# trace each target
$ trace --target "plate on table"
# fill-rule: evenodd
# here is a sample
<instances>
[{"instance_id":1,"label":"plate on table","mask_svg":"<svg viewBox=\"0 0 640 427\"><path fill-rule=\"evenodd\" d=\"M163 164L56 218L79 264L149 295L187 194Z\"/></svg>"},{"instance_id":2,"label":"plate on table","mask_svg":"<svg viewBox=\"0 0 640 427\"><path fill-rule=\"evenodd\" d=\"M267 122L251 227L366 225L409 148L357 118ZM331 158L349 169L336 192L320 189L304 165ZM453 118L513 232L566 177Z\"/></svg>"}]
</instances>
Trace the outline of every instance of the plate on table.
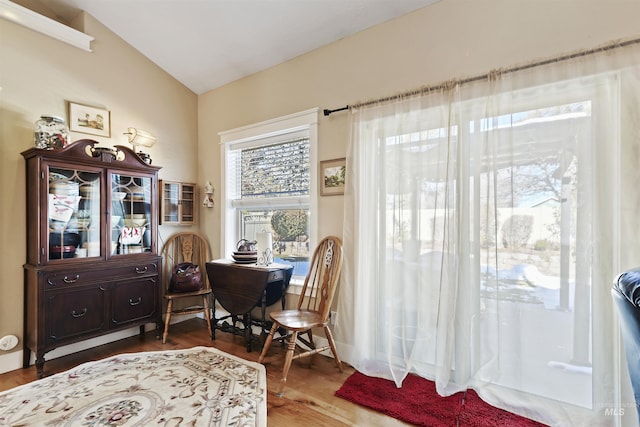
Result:
<instances>
[{"instance_id":1,"label":"plate on table","mask_svg":"<svg viewBox=\"0 0 640 427\"><path fill-rule=\"evenodd\" d=\"M257 255L255 254L248 255L246 254L239 254L235 253L231 256L236 260L241 259L253 259L253 260L257 259Z\"/></svg>"},{"instance_id":2,"label":"plate on table","mask_svg":"<svg viewBox=\"0 0 640 427\"><path fill-rule=\"evenodd\" d=\"M237 261L257 261L257 257L256 255L242 256L236 255L232 255L232 258Z\"/></svg>"},{"instance_id":3,"label":"plate on table","mask_svg":"<svg viewBox=\"0 0 640 427\"><path fill-rule=\"evenodd\" d=\"M257 262L257 259L234 259L234 262L240 264L253 264Z\"/></svg>"}]
</instances>

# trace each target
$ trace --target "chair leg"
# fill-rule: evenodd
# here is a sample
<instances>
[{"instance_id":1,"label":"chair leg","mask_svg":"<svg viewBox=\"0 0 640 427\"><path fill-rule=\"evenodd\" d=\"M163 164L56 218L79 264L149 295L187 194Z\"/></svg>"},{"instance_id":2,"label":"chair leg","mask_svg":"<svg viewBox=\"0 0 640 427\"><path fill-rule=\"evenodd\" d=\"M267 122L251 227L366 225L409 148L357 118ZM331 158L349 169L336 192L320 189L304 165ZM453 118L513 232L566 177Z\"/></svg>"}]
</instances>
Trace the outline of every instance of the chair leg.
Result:
<instances>
[{"instance_id":1,"label":"chair leg","mask_svg":"<svg viewBox=\"0 0 640 427\"><path fill-rule=\"evenodd\" d=\"M166 343L166 339L168 335L170 320L172 310L173 300L169 300L168 302L166 315L162 342L163 342L164 345Z\"/></svg>"},{"instance_id":2,"label":"chair leg","mask_svg":"<svg viewBox=\"0 0 640 427\"><path fill-rule=\"evenodd\" d=\"M279 326L277 322L274 322L270 331L267 337L263 346L263 348L258 360L258 363L262 363L271 344L274 337L274 335Z\"/></svg>"},{"instance_id":3,"label":"chair leg","mask_svg":"<svg viewBox=\"0 0 640 427\"><path fill-rule=\"evenodd\" d=\"M288 372L290 368L292 361L296 344L298 332L293 330L289 341L284 365L283 369L283 373L282 382L286 382Z\"/></svg>"},{"instance_id":4,"label":"chair leg","mask_svg":"<svg viewBox=\"0 0 640 427\"><path fill-rule=\"evenodd\" d=\"M203 295L204 316L208 327L209 335L212 336L211 315L209 307L208 296L209 295Z\"/></svg>"},{"instance_id":5,"label":"chair leg","mask_svg":"<svg viewBox=\"0 0 640 427\"><path fill-rule=\"evenodd\" d=\"M340 372L343 372L342 364L340 358L339 358L336 346L330 329L328 326L324 326L324 328L325 334L329 342L331 348L332 354L333 352L335 362Z\"/></svg>"}]
</instances>

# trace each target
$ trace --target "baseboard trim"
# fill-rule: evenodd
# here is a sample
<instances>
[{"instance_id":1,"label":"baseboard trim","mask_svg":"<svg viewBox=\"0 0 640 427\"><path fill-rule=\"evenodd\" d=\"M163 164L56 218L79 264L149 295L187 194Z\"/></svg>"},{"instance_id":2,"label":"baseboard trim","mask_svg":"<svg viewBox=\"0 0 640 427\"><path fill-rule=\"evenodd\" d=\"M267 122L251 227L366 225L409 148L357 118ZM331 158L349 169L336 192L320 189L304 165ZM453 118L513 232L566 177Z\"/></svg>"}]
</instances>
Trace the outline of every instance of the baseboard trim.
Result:
<instances>
[{"instance_id":1,"label":"baseboard trim","mask_svg":"<svg viewBox=\"0 0 640 427\"><path fill-rule=\"evenodd\" d=\"M140 334L140 328L138 326L94 338L60 347L51 351L46 353L45 358L46 361L51 360L91 348L134 336ZM0 373L5 373L22 368L24 350L20 350L0 356ZM150 331L155 329L155 324L147 324L144 331ZM31 367L35 362L35 354L32 352L29 364Z\"/></svg>"},{"instance_id":2,"label":"baseboard trim","mask_svg":"<svg viewBox=\"0 0 640 427\"><path fill-rule=\"evenodd\" d=\"M49 352L45 356L46 360L51 360L91 348L106 344L134 336L139 334L139 327L135 327L116 332L58 348ZM22 368L23 352L24 351L20 350L5 354L0 355L0 374L8 372ZM196 317L203 318L202 314L196 315L176 316L176 319L172 319L171 325ZM327 338L320 336L313 336L317 347L323 347L328 345ZM333 358L333 355L329 349L319 354ZM144 331L150 331L155 328L155 324L147 324ZM35 363L35 355L31 354L30 366ZM254 326L254 333L259 334L261 330ZM336 343L338 347L339 355L340 353L340 343Z\"/></svg>"},{"instance_id":3,"label":"baseboard trim","mask_svg":"<svg viewBox=\"0 0 640 427\"><path fill-rule=\"evenodd\" d=\"M0 374L12 371L18 369L22 367L22 358L23 352L24 351L20 350L5 354L0 355Z\"/></svg>"}]
</instances>

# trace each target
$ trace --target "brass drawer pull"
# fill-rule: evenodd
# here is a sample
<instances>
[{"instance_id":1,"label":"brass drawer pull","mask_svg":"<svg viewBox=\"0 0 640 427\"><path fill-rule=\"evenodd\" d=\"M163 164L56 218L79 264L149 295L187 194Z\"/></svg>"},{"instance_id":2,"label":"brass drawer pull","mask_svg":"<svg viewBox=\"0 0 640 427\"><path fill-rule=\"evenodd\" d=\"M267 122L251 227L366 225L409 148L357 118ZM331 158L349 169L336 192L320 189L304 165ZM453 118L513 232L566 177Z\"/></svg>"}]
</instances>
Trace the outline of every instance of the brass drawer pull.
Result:
<instances>
[{"instance_id":1,"label":"brass drawer pull","mask_svg":"<svg viewBox=\"0 0 640 427\"><path fill-rule=\"evenodd\" d=\"M129 299L129 303L132 307L133 306L140 304L142 299L143 298L139 297L138 298L135 302L133 299Z\"/></svg>"},{"instance_id":2,"label":"brass drawer pull","mask_svg":"<svg viewBox=\"0 0 640 427\"><path fill-rule=\"evenodd\" d=\"M144 266L143 268L136 267L135 269L136 273L141 274L146 273L148 270L148 266Z\"/></svg>"},{"instance_id":3,"label":"brass drawer pull","mask_svg":"<svg viewBox=\"0 0 640 427\"><path fill-rule=\"evenodd\" d=\"M79 278L80 277L79 274L76 274L74 278L70 279L66 276L63 279L64 282L68 284L75 283Z\"/></svg>"},{"instance_id":4,"label":"brass drawer pull","mask_svg":"<svg viewBox=\"0 0 640 427\"><path fill-rule=\"evenodd\" d=\"M81 313L80 311L79 313L74 310L71 313L71 314L74 318L78 318L83 316L86 315L87 311L88 311L87 308L84 308Z\"/></svg>"}]
</instances>

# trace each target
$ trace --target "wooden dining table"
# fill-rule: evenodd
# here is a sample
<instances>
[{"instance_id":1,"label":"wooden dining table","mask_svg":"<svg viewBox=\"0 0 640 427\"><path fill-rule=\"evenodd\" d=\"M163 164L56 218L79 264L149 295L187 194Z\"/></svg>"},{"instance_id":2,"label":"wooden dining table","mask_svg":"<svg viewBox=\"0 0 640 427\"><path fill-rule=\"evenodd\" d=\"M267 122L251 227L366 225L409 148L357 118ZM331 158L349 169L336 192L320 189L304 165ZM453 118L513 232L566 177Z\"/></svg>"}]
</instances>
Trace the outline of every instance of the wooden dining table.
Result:
<instances>
[{"instance_id":1,"label":"wooden dining table","mask_svg":"<svg viewBox=\"0 0 640 427\"><path fill-rule=\"evenodd\" d=\"M245 336L248 353L252 351L252 342L257 338L263 342L269 329L269 323L266 318L266 308L280 301L282 309L285 309L286 293L293 271L293 266L288 264L272 263L268 265L242 264L229 259L217 259L206 263L206 269L212 291L213 299L212 339L215 339L216 329ZM255 307L260 307L261 315L259 319L253 319L251 313ZM216 303L220 305L227 313L218 318L216 314ZM260 329L260 335L253 334L252 328L256 324ZM236 326L239 321L243 327Z\"/></svg>"}]
</instances>

